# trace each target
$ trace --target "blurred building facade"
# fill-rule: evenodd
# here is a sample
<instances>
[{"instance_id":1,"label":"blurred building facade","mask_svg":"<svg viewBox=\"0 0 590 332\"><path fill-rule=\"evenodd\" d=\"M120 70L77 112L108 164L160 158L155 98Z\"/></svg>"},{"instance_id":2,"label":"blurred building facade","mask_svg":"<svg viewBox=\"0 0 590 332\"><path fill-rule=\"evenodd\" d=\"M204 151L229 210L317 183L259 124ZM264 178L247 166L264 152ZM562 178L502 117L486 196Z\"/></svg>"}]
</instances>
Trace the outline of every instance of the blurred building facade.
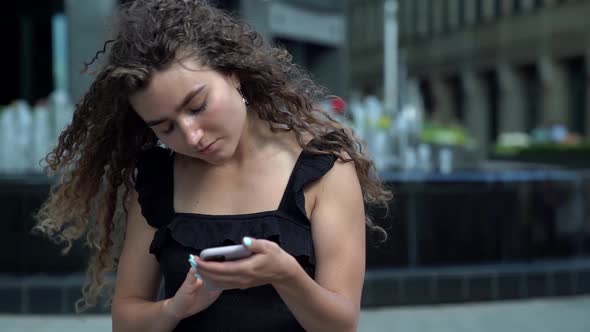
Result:
<instances>
[{"instance_id":1,"label":"blurred building facade","mask_svg":"<svg viewBox=\"0 0 590 332\"><path fill-rule=\"evenodd\" d=\"M434 119L441 122L459 122L466 126L482 147L489 147L501 133L518 132L529 132L536 127L554 124L562 124L573 132L587 137L590 132L590 23L586 16L590 11L590 0L400 0L398 12L403 65L407 65L409 76L419 79L426 107ZM350 31L352 74L353 87L359 90L372 85L380 92L383 65L382 0L352 0L350 7L351 26Z\"/></svg>"},{"instance_id":2,"label":"blurred building facade","mask_svg":"<svg viewBox=\"0 0 590 332\"><path fill-rule=\"evenodd\" d=\"M244 21L252 25L260 33L266 41L284 46L293 56L294 62L306 69L312 74L315 81L326 87L334 94L341 95L348 91L348 80L347 61L345 11L345 1L334 0L218 0L210 2L216 4L221 8L235 13Z\"/></svg>"},{"instance_id":3,"label":"blurred building facade","mask_svg":"<svg viewBox=\"0 0 590 332\"><path fill-rule=\"evenodd\" d=\"M92 59L97 51L102 49L111 32L107 23L116 6L130 0L105 0L89 1L67 0L47 0L40 4L34 0L8 1L6 10L0 14L5 30L5 39L10 46L1 56L5 63L12 64L7 70L7 80L12 82L0 94L0 104L7 104L14 100L21 99L34 103L56 89L65 87L74 100L78 100L87 89L93 77L89 75L81 75L85 63ZM281 44L291 52L295 62L309 71L317 82L329 88L333 93L341 95L348 91L348 70L343 70L347 65L345 7L344 2L337 0L316 1L312 0L211 0L209 3L231 12L256 29L268 42Z\"/></svg>"},{"instance_id":4,"label":"blurred building facade","mask_svg":"<svg viewBox=\"0 0 590 332\"><path fill-rule=\"evenodd\" d=\"M267 42L280 44L289 50L297 64L310 71L316 81L329 88L332 93L341 94L348 90L348 78L347 71L341 69L346 66L347 54L345 39L345 31L344 2L336 0L315 1L311 0L212 0L211 4L230 12L255 28ZM70 56L72 64L81 64L93 56L95 51L103 47L97 41L103 41L108 32L104 26L105 17L113 11L115 6L128 0L106 0L87 2L72 0L65 0L65 10L70 26ZM72 94L75 98L81 96L89 84L88 78L80 77L78 68L71 68L70 73Z\"/></svg>"}]
</instances>

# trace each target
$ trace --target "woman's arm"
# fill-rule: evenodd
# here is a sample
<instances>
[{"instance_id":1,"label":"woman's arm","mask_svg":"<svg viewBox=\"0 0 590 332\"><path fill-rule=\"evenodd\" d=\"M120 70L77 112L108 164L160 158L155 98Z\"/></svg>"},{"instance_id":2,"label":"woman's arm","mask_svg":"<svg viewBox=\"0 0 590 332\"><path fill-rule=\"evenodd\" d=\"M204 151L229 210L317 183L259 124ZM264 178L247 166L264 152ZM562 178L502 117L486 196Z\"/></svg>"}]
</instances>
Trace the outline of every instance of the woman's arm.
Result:
<instances>
[{"instance_id":1,"label":"woman's arm","mask_svg":"<svg viewBox=\"0 0 590 332\"><path fill-rule=\"evenodd\" d=\"M311 216L312 233L316 255L316 268L315 281L309 277L299 265L295 264L288 276L273 285L303 327L309 331L356 331L360 312L360 302L365 270L365 217L362 193L354 165L350 162L346 163L337 161L333 168L318 182L317 194Z\"/></svg>"},{"instance_id":2,"label":"woman's arm","mask_svg":"<svg viewBox=\"0 0 590 332\"><path fill-rule=\"evenodd\" d=\"M154 256L149 253L149 248L155 232L154 228L150 227L145 219L141 214L139 205L137 201L137 192L132 196L128 208L128 223L123 250L119 262L116 285L112 308L113 331L156 331L161 332L173 330L181 319L195 314L205 309L215 301L220 295L222 291L214 291L205 289L203 281L195 278L196 272L194 268L189 268L184 281L172 298L161 301L155 302L159 289L160 279L159 264Z\"/></svg>"},{"instance_id":3,"label":"woman's arm","mask_svg":"<svg viewBox=\"0 0 590 332\"><path fill-rule=\"evenodd\" d=\"M122 252L118 266L116 285L112 306L112 319L113 331L156 331L160 332L167 331L172 331L179 321L168 308L168 301L154 302L158 293L160 280L158 263L155 257L149 253L149 246L156 230L149 226L141 214L136 194L129 199L127 229Z\"/></svg>"}]
</instances>

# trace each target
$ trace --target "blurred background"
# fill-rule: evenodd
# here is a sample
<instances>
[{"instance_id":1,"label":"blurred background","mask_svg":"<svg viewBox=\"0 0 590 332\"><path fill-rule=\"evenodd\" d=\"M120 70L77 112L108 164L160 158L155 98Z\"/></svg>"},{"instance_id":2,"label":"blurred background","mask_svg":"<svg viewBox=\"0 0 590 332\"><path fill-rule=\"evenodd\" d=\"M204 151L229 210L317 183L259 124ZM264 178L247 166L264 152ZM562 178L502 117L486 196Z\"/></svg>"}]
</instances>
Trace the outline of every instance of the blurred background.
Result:
<instances>
[{"instance_id":1,"label":"blurred background","mask_svg":"<svg viewBox=\"0 0 590 332\"><path fill-rule=\"evenodd\" d=\"M375 221L386 228L389 236L385 242L376 234L370 234L360 331L590 331L590 86L590 0L222 0L210 2L250 23L270 42L286 47L295 59L334 94L324 105L332 115L363 138L382 178L395 194L388 216L381 210L368 210ZM60 256L60 248L30 233L33 213L41 206L54 179L44 176L39 161L55 144L59 133L71 119L73 107L88 87L93 77L79 73L108 37L107 20L121 0L22 0L5 2L0 13L4 48L0 53L4 85L0 94L0 324L10 331L110 330L109 308L99 307L81 316L74 316L74 302L80 297L88 251L79 243L68 256Z\"/></svg>"}]
</instances>

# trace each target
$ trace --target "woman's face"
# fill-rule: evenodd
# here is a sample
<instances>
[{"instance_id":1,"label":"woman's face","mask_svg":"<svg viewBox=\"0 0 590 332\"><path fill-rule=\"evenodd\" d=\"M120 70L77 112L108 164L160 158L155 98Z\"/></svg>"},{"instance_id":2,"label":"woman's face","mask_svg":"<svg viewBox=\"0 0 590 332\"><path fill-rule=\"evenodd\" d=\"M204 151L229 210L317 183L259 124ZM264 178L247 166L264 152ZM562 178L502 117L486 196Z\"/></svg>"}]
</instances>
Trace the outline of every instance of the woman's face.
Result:
<instances>
[{"instance_id":1,"label":"woman's face","mask_svg":"<svg viewBox=\"0 0 590 332\"><path fill-rule=\"evenodd\" d=\"M187 60L180 63L175 63L165 70L155 73L147 88L132 95L129 100L133 108L166 146L178 153L197 158L213 164L218 164L230 158L234 153L244 130L246 119L246 106L238 90L239 84L236 79L221 74L211 69L202 67L192 60Z\"/></svg>"}]
</instances>

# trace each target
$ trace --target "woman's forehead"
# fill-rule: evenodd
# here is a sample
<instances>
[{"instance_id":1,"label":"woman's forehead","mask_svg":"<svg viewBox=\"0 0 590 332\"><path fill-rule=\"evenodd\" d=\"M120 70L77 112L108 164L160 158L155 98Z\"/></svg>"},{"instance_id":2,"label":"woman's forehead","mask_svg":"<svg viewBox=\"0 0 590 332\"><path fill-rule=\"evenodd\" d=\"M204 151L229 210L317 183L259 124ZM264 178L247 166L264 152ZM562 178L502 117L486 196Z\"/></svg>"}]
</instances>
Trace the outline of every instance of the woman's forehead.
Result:
<instances>
[{"instance_id":1,"label":"woman's forehead","mask_svg":"<svg viewBox=\"0 0 590 332\"><path fill-rule=\"evenodd\" d=\"M143 117L151 117L166 113L173 112L181 105L187 103L187 96L193 95L193 97L206 94L208 90L218 85L225 77L214 70L210 68L199 66L195 63L175 63L165 69L154 73L145 89L140 90L129 97L130 102L135 110Z\"/></svg>"},{"instance_id":2,"label":"woman's forehead","mask_svg":"<svg viewBox=\"0 0 590 332\"><path fill-rule=\"evenodd\" d=\"M210 85L215 78L215 73L211 69L193 66L186 66L179 64L173 64L167 68L154 72L145 88L131 96L132 101L135 96L161 98L170 98L179 93L183 94L183 90L189 89L192 86L201 84Z\"/></svg>"}]
</instances>

